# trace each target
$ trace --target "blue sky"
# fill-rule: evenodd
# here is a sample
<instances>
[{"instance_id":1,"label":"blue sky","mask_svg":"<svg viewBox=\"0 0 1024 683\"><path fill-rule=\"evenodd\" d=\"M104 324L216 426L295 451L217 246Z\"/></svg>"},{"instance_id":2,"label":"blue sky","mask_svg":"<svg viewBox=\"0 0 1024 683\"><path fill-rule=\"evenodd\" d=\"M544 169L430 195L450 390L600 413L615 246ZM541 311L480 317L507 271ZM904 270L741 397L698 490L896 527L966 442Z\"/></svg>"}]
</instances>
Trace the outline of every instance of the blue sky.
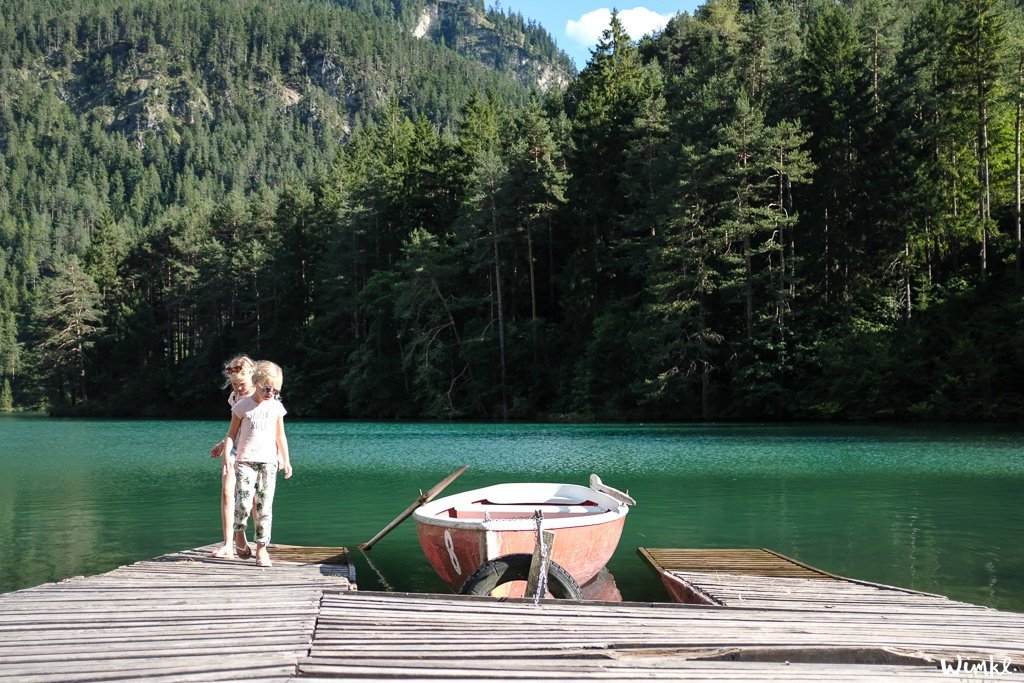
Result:
<instances>
[{"instance_id":1,"label":"blue sky","mask_svg":"<svg viewBox=\"0 0 1024 683\"><path fill-rule=\"evenodd\" d=\"M611 9L616 8L626 30L634 40L652 32L660 30L669 19L677 13L686 12L692 13L705 2L694 0L635 0L618 3L605 2L601 0L501 0L500 7L506 14L517 13L542 25L555 40L558 46L573 58L578 69L584 68L602 31L608 27ZM494 0L486 0L487 7L493 7L499 4Z\"/></svg>"}]
</instances>

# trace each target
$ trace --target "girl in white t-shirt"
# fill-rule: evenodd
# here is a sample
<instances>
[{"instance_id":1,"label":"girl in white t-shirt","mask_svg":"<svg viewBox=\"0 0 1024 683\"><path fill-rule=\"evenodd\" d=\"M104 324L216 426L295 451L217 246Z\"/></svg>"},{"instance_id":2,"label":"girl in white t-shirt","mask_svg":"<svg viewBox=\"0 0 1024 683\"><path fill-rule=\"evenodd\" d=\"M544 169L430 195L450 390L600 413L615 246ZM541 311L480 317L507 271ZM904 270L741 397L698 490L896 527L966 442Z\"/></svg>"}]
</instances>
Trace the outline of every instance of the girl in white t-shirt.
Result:
<instances>
[{"instance_id":1,"label":"girl in white t-shirt","mask_svg":"<svg viewBox=\"0 0 1024 683\"><path fill-rule=\"evenodd\" d=\"M237 440L237 453L234 459L236 485L235 494L234 531L244 533L250 514L254 515L254 540L256 544L256 563L260 566L272 566L267 548L271 537L274 495L278 470L283 470L286 480L292 476L292 470L283 419L287 411L279 400L283 379L281 368L270 361L258 361L253 375L254 393L241 399L232 406L232 420L225 442L225 452L230 453L232 444Z\"/></svg>"},{"instance_id":2,"label":"girl in white t-shirt","mask_svg":"<svg viewBox=\"0 0 1024 683\"><path fill-rule=\"evenodd\" d=\"M251 550L245 537L245 531L234 533L233 528L236 483L234 468L226 456L222 468L221 512L224 543L211 554L216 558L232 558L236 556L246 560L251 556ZM225 364L223 372L226 380L223 388L231 387L232 391L228 398L228 404L231 408L241 398L252 394L254 387L252 379L257 364L245 354L233 358ZM211 457L217 458L224 454L226 438L212 447L210 451Z\"/></svg>"}]
</instances>

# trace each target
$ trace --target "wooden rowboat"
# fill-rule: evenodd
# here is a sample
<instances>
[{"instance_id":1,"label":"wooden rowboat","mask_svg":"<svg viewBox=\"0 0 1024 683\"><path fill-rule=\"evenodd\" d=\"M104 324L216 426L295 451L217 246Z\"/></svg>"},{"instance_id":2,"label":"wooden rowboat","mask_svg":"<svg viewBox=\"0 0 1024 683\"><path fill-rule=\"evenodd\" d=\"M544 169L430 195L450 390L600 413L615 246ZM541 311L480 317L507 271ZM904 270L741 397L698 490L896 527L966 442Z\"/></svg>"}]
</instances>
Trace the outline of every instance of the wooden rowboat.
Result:
<instances>
[{"instance_id":1,"label":"wooden rowboat","mask_svg":"<svg viewBox=\"0 0 1024 683\"><path fill-rule=\"evenodd\" d=\"M554 483L504 483L439 498L418 508L413 514L421 547L434 570L457 593L472 574L485 563L499 557L520 553L533 553L536 541L535 510L542 513L544 530L554 532L554 541L550 559L562 567L581 586L593 580L605 566L617 547L629 505L636 503L628 495L605 485L593 474L590 486Z\"/></svg>"}]
</instances>

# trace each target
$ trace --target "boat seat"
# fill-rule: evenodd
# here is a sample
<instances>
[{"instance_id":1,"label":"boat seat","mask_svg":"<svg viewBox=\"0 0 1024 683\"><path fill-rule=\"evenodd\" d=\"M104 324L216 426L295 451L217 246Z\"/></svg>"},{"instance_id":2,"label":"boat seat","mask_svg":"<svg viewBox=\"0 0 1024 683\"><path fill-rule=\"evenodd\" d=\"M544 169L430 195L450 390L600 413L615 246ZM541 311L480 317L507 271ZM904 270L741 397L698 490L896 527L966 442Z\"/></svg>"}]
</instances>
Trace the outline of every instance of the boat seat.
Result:
<instances>
[{"instance_id":1,"label":"boat seat","mask_svg":"<svg viewBox=\"0 0 1024 683\"><path fill-rule=\"evenodd\" d=\"M608 512L606 508L595 505L558 505L548 504L526 505L492 505L482 504L469 508L453 510L455 518L464 519L483 519L487 514L492 519L509 519L531 517L536 510L540 510L546 518L555 518L602 514Z\"/></svg>"},{"instance_id":2,"label":"boat seat","mask_svg":"<svg viewBox=\"0 0 1024 683\"><path fill-rule=\"evenodd\" d=\"M522 504L524 497L520 491L493 491L482 503L489 503L497 505ZM590 503L587 498L578 496L556 495L549 498L538 504L577 505Z\"/></svg>"}]
</instances>

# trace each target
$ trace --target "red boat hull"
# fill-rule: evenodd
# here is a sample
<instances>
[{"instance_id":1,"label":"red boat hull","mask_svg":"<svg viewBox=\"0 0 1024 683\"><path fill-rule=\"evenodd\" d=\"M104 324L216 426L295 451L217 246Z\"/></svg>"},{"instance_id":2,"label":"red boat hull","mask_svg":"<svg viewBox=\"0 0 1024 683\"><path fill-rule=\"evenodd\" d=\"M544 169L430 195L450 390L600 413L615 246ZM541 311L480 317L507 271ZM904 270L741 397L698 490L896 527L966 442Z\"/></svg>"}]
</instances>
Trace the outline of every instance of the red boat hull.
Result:
<instances>
[{"instance_id":1,"label":"red boat hull","mask_svg":"<svg viewBox=\"0 0 1024 683\"><path fill-rule=\"evenodd\" d=\"M446 584L458 592L469 577L484 563L501 556L516 553L533 553L536 541L535 530L515 530L489 531L477 528L463 528L428 524L417 520L418 537L422 550L433 568ZM605 566L613 554L620 539L625 517L621 516L606 523L553 529L555 536L551 559L565 569L579 585L583 585L595 577Z\"/></svg>"}]
</instances>

